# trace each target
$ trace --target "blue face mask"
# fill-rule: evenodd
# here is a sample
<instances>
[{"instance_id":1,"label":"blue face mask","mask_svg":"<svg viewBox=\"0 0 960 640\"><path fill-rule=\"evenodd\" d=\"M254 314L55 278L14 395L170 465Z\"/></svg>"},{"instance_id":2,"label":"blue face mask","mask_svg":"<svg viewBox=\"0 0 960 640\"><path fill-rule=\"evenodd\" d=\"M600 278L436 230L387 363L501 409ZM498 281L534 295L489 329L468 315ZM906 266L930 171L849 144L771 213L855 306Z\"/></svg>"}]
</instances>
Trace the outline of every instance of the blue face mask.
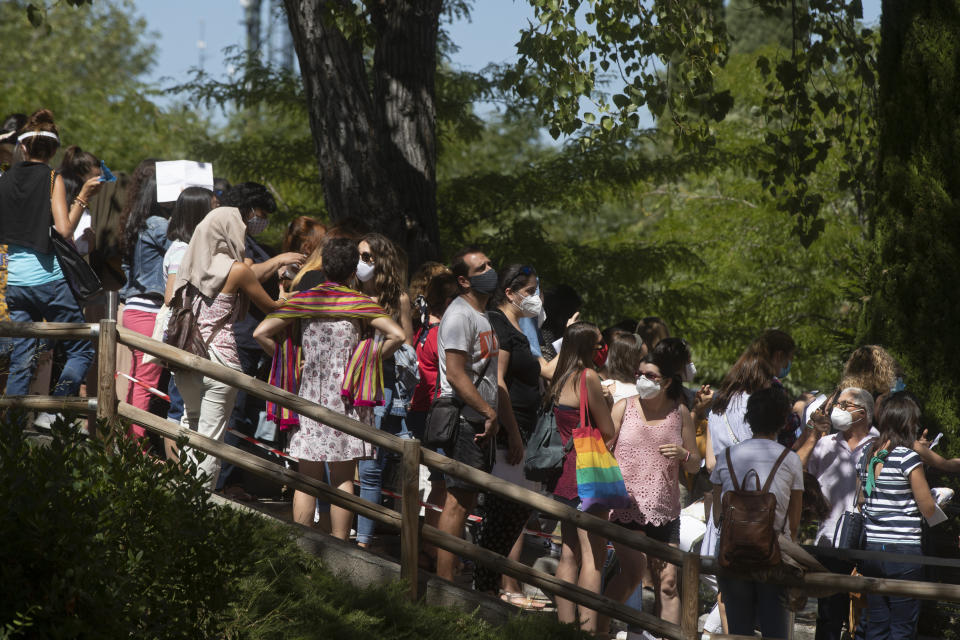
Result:
<instances>
[{"instance_id":1,"label":"blue face mask","mask_svg":"<svg viewBox=\"0 0 960 640\"><path fill-rule=\"evenodd\" d=\"M791 369L792 363L792 359L779 371L777 376L779 379L783 379L788 376Z\"/></svg>"}]
</instances>

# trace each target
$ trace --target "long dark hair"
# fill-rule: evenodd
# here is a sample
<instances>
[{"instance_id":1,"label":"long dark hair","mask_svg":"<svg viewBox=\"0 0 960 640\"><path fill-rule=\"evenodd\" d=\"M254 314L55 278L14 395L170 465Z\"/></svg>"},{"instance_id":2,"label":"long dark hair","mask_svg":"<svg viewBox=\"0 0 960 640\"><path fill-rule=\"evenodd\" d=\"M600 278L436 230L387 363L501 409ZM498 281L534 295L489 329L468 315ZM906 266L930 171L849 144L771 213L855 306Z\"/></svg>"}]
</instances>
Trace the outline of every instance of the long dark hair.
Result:
<instances>
[{"instance_id":1,"label":"long dark hair","mask_svg":"<svg viewBox=\"0 0 960 640\"><path fill-rule=\"evenodd\" d=\"M906 391L900 391L889 396L883 403L879 418L878 428L880 435L871 447L871 455L875 454L880 448L884 444L889 440L888 452L897 447L904 447L911 450L916 439L921 416L921 409L918 402L912 394Z\"/></svg>"},{"instance_id":2,"label":"long dark hair","mask_svg":"<svg viewBox=\"0 0 960 640\"><path fill-rule=\"evenodd\" d=\"M146 225L146 219L152 215L165 215L164 211L158 204L156 198L156 159L146 159L141 162L133 173L126 195L126 201L120 217L120 226L122 230L121 245L122 254L130 259L140 233Z\"/></svg>"},{"instance_id":3,"label":"long dark hair","mask_svg":"<svg viewBox=\"0 0 960 640\"><path fill-rule=\"evenodd\" d=\"M568 380L573 376L578 375L585 369L594 367L593 359L596 343L600 336L600 329L592 323L580 321L572 324L566 328L554 375L545 398L548 401L556 401Z\"/></svg>"},{"instance_id":4,"label":"long dark hair","mask_svg":"<svg viewBox=\"0 0 960 640\"><path fill-rule=\"evenodd\" d=\"M63 180L66 191L66 198L68 205L79 194L88 174L96 168L100 162L92 153L85 151L76 145L71 145L65 151L58 170Z\"/></svg>"},{"instance_id":5,"label":"long dark hair","mask_svg":"<svg viewBox=\"0 0 960 640\"><path fill-rule=\"evenodd\" d=\"M172 211L166 235L169 240L176 241L189 242L196 227L210 211L214 194L210 189L194 186L183 190L177 200Z\"/></svg>"},{"instance_id":6,"label":"long dark hair","mask_svg":"<svg viewBox=\"0 0 960 640\"><path fill-rule=\"evenodd\" d=\"M793 353L795 349L794 340L785 332L773 329L765 331L749 345L723 379L712 403L712 412L719 415L725 412L732 397L737 393L744 392L751 394L762 388L777 374L771 361L776 352Z\"/></svg>"}]
</instances>

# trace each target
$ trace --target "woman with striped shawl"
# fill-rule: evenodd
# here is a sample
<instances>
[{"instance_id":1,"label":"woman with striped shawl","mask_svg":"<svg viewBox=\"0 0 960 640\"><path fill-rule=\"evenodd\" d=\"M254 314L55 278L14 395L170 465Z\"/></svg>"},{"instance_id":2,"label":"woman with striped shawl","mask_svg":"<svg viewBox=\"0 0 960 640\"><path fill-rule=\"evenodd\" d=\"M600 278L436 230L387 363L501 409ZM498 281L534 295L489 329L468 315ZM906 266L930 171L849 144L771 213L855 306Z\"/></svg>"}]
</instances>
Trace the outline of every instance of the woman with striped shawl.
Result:
<instances>
[{"instance_id":1,"label":"woman with striped shawl","mask_svg":"<svg viewBox=\"0 0 960 640\"><path fill-rule=\"evenodd\" d=\"M322 249L322 263L327 282L289 298L284 306L267 317L255 330L254 337L274 359L271 383L331 410L373 426L373 406L382 401L382 359L396 351L404 341L404 331L379 305L363 294L344 285L354 277L359 259L356 243L346 238L333 238ZM293 429L289 444L289 454L299 460L299 471L317 479L323 479L325 463L333 486L350 493L358 459L370 457L375 452L368 443L304 416L291 416L270 407L282 425ZM315 498L298 490L293 499L293 514L295 522L309 526L313 524ZM344 540L348 538L352 520L351 511L331 505L331 529L334 536ZM279 336L294 320L299 320L300 363L292 340L279 340ZM361 335L368 327L376 330L383 338L361 340Z\"/></svg>"}]
</instances>

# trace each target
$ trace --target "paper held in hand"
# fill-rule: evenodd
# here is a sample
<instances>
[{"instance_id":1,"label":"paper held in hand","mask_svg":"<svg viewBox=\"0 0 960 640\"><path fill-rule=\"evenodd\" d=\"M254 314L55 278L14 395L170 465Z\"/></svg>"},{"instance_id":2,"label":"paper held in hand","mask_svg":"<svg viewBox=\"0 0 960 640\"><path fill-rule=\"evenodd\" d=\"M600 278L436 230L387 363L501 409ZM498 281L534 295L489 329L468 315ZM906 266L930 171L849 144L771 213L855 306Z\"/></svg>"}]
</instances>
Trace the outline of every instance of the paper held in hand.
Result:
<instances>
[{"instance_id":1,"label":"paper held in hand","mask_svg":"<svg viewBox=\"0 0 960 640\"><path fill-rule=\"evenodd\" d=\"M188 187L197 186L213 190L213 178L212 163L198 162L186 160L179 160L175 161L160 161L156 163L157 202L175 202L182 191Z\"/></svg>"}]
</instances>

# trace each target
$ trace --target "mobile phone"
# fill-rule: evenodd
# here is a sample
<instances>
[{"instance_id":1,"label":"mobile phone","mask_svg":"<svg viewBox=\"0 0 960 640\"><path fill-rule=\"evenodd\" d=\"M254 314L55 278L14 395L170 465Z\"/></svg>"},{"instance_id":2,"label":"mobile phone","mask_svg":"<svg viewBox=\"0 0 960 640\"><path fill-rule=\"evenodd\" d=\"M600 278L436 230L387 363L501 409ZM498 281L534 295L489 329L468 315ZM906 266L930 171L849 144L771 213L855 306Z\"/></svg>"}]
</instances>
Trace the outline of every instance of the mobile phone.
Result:
<instances>
[{"instance_id":1,"label":"mobile phone","mask_svg":"<svg viewBox=\"0 0 960 640\"><path fill-rule=\"evenodd\" d=\"M112 182L116 181L116 177L105 164L101 159L100 167L101 173L99 180L101 182Z\"/></svg>"}]
</instances>

